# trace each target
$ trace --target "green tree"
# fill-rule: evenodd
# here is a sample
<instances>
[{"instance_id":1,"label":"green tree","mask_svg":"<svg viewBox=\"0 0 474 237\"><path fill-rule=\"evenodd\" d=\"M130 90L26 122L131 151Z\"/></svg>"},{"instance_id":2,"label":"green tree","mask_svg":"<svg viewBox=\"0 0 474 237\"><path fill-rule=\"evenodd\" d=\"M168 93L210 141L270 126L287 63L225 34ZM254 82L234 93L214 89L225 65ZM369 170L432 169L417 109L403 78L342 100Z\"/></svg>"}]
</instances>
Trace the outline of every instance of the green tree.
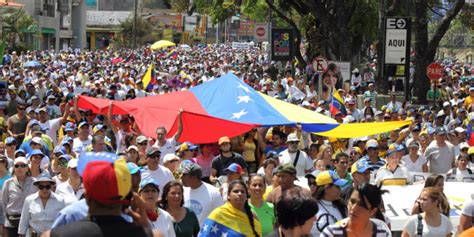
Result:
<instances>
[{"instance_id":1,"label":"green tree","mask_svg":"<svg viewBox=\"0 0 474 237\"><path fill-rule=\"evenodd\" d=\"M21 8L17 9L10 8L6 10L6 12L3 16L3 22L7 27L8 37L7 41L8 47L13 48L17 48L21 49L27 47L24 45L25 39L27 34L35 34L37 31L37 25L36 21Z\"/></svg>"},{"instance_id":2,"label":"green tree","mask_svg":"<svg viewBox=\"0 0 474 237\"><path fill-rule=\"evenodd\" d=\"M153 25L146 20L138 16L137 21L137 32L136 30L137 38L137 44L138 46L157 41L160 37L159 33L154 29ZM117 46L122 47L132 47L133 39L133 24L134 20L132 15L124 21L120 23L120 29L121 37L114 42Z\"/></svg>"}]
</instances>

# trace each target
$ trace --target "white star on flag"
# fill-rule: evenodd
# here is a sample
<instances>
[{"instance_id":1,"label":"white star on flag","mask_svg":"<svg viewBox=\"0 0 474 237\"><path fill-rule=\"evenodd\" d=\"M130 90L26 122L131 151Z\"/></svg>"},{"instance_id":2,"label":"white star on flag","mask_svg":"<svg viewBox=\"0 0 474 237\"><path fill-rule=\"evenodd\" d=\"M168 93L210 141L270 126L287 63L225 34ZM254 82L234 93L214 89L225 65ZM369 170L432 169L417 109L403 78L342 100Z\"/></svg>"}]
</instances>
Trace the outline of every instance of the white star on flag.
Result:
<instances>
[{"instance_id":1,"label":"white star on flag","mask_svg":"<svg viewBox=\"0 0 474 237\"><path fill-rule=\"evenodd\" d=\"M211 228L211 232L214 232L212 233L217 234L218 230L218 229L217 225L213 225Z\"/></svg>"},{"instance_id":2,"label":"white star on flag","mask_svg":"<svg viewBox=\"0 0 474 237\"><path fill-rule=\"evenodd\" d=\"M227 237L227 233L225 232L223 232L221 236L222 237Z\"/></svg>"},{"instance_id":3,"label":"white star on flag","mask_svg":"<svg viewBox=\"0 0 474 237\"><path fill-rule=\"evenodd\" d=\"M207 232L208 230L208 226L206 223L203 227L203 232Z\"/></svg>"},{"instance_id":4,"label":"white star on flag","mask_svg":"<svg viewBox=\"0 0 474 237\"><path fill-rule=\"evenodd\" d=\"M242 109L241 111L237 113L233 113L233 116L229 119L240 119L240 117L248 113L248 112L244 110L246 109Z\"/></svg>"},{"instance_id":5,"label":"white star on flag","mask_svg":"<svg viewBox=\"0 0 474 237\"><path fill-rule=\"evenodd\" d=\"M238 88L240 88L247 92L248 93L251 91L246 87L241 84L239 84Z\"/></svg>"},{"instance_id":6,"label":"white star on flag","mask_svg":"<svg viewBox=\"0 0 474 237\"><path fill-rule=\"evenodd\" d=\"M250 101L254 101L248 96L239 96L237 97L238 99L237 105L238 104L242 102L249 103Z\"/></svg>"}]
</instances>

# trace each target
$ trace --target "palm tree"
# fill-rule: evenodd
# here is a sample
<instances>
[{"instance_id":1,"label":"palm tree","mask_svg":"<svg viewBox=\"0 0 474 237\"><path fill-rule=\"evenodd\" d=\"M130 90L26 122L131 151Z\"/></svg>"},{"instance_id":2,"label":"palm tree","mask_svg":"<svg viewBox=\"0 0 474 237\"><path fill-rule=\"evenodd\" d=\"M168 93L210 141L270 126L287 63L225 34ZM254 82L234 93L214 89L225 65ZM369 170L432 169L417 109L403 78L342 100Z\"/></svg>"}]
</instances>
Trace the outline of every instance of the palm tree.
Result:
<instances>
[{"instance_id":1,"label":"palm tree","mask_svg":"<svg viewBox=\"0 0 474 237\"><path fill-rule=\"evenodd\" d=\"M31 16L26 13L24 9L18 8L20 9L15 9L11 8L6 10L6 12L3 16L3 20L4 24L8 30L8 37L7 41L9 47L13 47L17 44L24 44L25 40L27 34L36 33L38 27L36 22Z\"/></svg>"}]
</instances>

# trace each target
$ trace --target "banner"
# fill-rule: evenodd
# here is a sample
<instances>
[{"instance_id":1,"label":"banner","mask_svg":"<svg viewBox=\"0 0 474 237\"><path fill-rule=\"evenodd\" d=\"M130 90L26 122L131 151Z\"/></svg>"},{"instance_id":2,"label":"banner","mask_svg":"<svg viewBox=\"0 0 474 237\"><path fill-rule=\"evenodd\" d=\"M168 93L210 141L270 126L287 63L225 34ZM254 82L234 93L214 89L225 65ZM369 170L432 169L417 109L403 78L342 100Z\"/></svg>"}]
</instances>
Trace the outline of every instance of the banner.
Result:
<instances>
[{"instance_id":1,"label":"banner","mask_svg":"<svg viewBox=\"0 0 474 237\"><path fill-rule=\"evenodd\" d=\"M293 46L294 42L292 31L291 29L272 29L271 34L271 60L276 61L291 61L293 58Z\"/></svg>"},{"instance_id":2,"label":"banner","mask_svg":"<svg viewBox=\"0 0 474 237\"><path fill-rule=\"evenodd\" d=\"M233 42L232 43L232 48L235 49L246 49L250 48L250 44L249 43Z\"/></svg>"},{"instance_id":3,"label":"banner","mask_svg":"<svg viewBox=\"0 0 474 237\"><path fill-rule=\"evenodd\" d=\"M407 220L411 215L411 211L416 200L419 196L423 188L424 184L420 183L418 184L403 186L384 186L382 189L388 190L390 192L383 195L383 198L385 206L385 213L390 218L392 231L402 231ZM459 219L462 212L463 204L467 201L471 199L474 192L474 183L458 182L446 182L444 186L444 192L448 199L450 204L450 219L455 227L459 224Z\"/></svg>"}]
</instances>

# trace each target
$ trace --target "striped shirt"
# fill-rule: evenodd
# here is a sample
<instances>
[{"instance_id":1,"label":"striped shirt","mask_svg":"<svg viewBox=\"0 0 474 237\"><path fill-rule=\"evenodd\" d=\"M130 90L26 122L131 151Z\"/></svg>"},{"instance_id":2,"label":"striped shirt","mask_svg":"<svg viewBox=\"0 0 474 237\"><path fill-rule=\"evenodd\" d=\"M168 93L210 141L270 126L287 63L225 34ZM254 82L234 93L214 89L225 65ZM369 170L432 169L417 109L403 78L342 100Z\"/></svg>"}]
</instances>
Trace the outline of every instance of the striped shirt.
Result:
<instances>
[{"instance_id":1,"label":"striped shirt","mask_svg":"<svg viewBox=\"0 0 474 237\"><path fill-rule=\"evenodd\" d=\"M341 220L334 224L330 225L324 229L325 230L321 233L321 237L343 237L348 236L348 234L345 228L346 228L349 218L346 218ZM392 235L390 230L386 224L382 221L377 219L370 219L370 220L372 224L372 237L391 237Z\"/></svg>"},{"instance_id":2,"label":"striped shirt","mask_svg":"<svg viewBox=\"0 0 474 237\"><path fill-rule=\"evenodd\" d=\"M382 167L386 164L386 161L380 158L378 158L378 161L374 163L375 162L372 162L370 158L367 155L363 157L360 159L365 159L373 172L375 173Z\"/></svg>"}]
</instances>

